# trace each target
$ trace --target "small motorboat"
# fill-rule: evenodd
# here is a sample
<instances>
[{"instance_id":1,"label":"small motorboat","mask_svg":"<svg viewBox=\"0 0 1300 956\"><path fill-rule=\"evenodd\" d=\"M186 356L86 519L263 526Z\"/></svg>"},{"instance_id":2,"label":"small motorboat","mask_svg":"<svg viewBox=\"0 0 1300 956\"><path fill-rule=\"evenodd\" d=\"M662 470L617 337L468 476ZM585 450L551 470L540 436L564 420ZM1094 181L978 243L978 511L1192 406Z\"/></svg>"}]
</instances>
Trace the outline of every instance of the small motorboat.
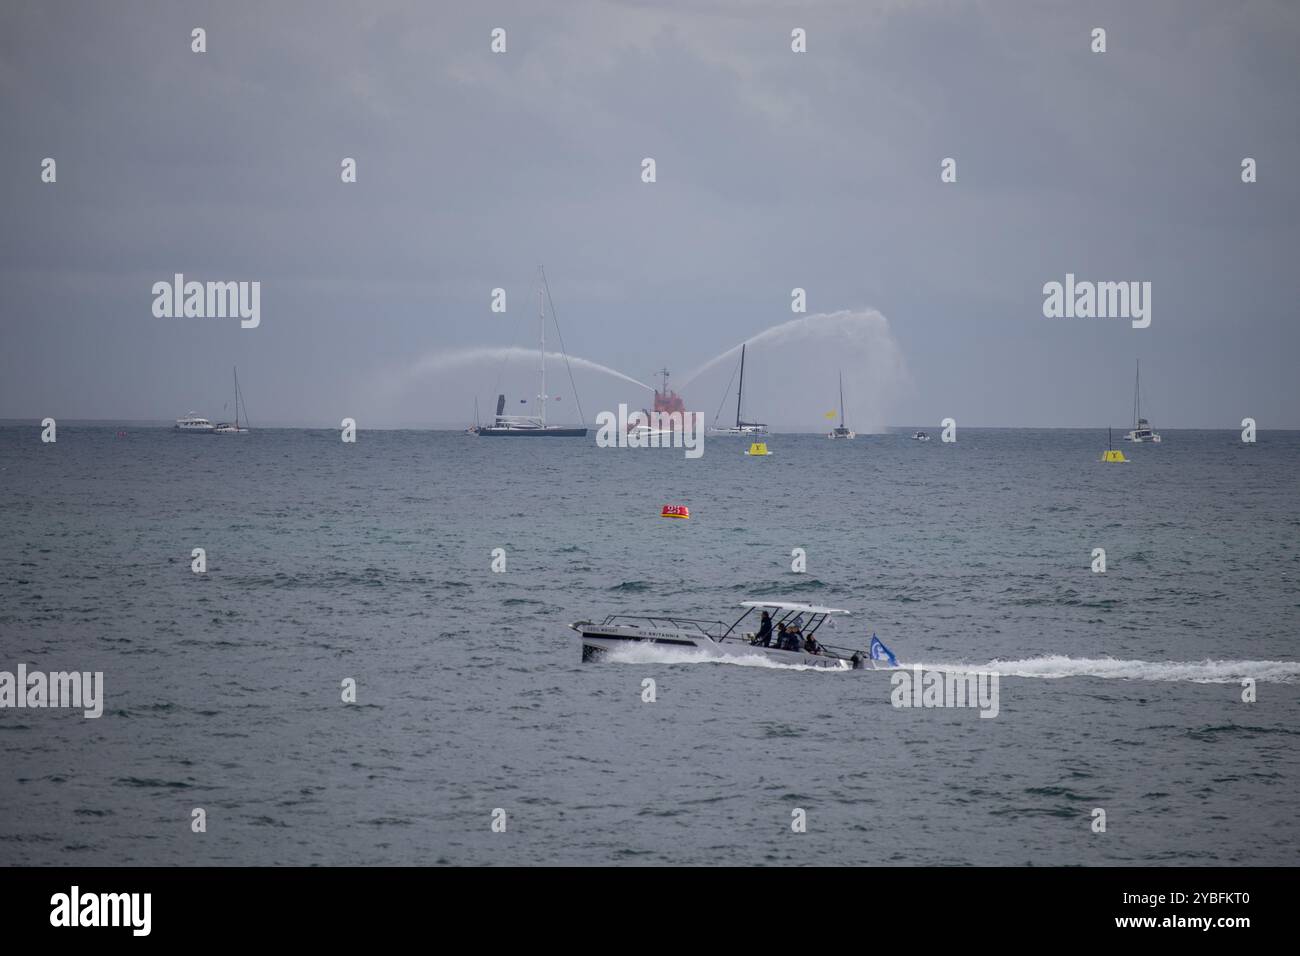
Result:
<instances>
[{"instance_id":1,"label":"small motorboat","mask_svg":"<svg viewBox=\"0 0 1300 956\"><path fill-rule=\"evenodd\" d=\"M913 434L912 439L918 441L927 442L931 440L929 435L923 431L918 431Z\"/></svg>"},{"instance_id":2,"label":"small motorboat","mask_svg":"<svg viewBox=\"0 0 1300 956\"><path fill-rule=\"evenodd\" d=\"M651 645L668 649L695 650L703 657L715 659L763 657L778 663L835 669L874 669L878 660L897 667L893 654L874 636L868 649L854 649L822 643L815 638L817 631L830 619L851 614L846 610L785 601L745 601L740 605L746 611L730 625L720 621L703 621L664 615L609 615L600 622L580 621L568 625L580 635L583 662L599 661L614 652L632 647ZM756 611L769 613L771 621L770 637L765 644L757 639L757 618L749 617ZM797 644L791 635L785 647L777 647L782 624L788 635L798 634ZM754 630L742 630L742 625L748 618Z\"/></svg>"}]
</instances>

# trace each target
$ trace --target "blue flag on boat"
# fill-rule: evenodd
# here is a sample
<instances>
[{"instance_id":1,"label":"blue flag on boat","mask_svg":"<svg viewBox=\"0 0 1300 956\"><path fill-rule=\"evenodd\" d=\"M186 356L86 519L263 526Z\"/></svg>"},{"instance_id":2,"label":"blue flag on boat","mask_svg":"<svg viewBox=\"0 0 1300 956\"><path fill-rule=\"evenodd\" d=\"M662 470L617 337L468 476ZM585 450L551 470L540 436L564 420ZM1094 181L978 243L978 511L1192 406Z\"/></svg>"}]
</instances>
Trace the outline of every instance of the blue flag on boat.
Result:
<instances>
[{"instance_id":1,"label":"blue flag on boat","mask_svg":"<svg viewBox=\"0 0 1300 956\"><path fill-rule=\"evenodd\" d=\"M898 667L898 663L893 653L880 640L873 632L870 648L870 656L873 661L887 660L890 666Z\"/></svg>"}]
</instances>

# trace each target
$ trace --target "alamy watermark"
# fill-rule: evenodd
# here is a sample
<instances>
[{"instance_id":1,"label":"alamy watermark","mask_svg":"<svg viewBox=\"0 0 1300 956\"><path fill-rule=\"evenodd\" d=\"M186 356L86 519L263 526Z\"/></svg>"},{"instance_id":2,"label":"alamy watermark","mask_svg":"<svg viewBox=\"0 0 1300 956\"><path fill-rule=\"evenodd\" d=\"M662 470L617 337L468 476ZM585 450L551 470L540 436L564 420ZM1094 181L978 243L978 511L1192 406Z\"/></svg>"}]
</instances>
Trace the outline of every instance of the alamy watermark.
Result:
<instances>
[{"instance_id":1,"label":"alamy watermark","mask_svg":"<svg viewBox=\"0 0 1300 956\"><path fill-rule=\"evenodd\" d=\"M597 447L638 448L658 448L665 447L684 448L686 459L700 458L704 452L703 446L705 429L703 412L655 412L637 411L629 414L627 404L619 404L618 412L602 411L596 415L597 434L596 439Z\"/></svg>"},{"instance_id":2,"label":"alamy watermark","mask_svg":"<svg viewBox=\"0 0 1300 956\"><path fill-rule=\"evenodd\" d=\"M1049 318L1130 318L1132 328L1147 328L1151 321L1151 281L1096 282L1076 280L1073 273L1066 273L1065 282L1049 281L1042 286L1044 298L1043 315Z\"/></svg>"},{"instance_id":3,"label":"alamy watermark","mask_svg":"<svg viewBox=\"0 0 1300 956\"><path fill-rule=\"evenodd\" d=\"M896 671L891 677L891 705L896 708L919 708L964 707L979 708L981 718L996 718L999 712L999 672L971 671L967 672L926 669L917 663L909 670Z\"/></svg>"},{"instance_id":4,"label":"alamy watermark","mask_svg":"<svg viewBox=\"0 0 1300 956\"><path fill-rule=\"evenodd\" d=\"M83 893L77 885L72 885L69 893L56 893L51 898L50 924L54 927L129 927L136 937L148 936L151 931L151 893Z\"/></svg>"},{"instance_id":5,"label":"alamy watermark","mask_svg":"<svg viewBox=\"0 0 1300 956\"><path fill-rule=\"evenodd\" d=\"M83 717L90 719L99 718L103 711L103 672L28 672L26 663L18 663L16 672L0 671L0 708L78 708L83 710Z\"/></svg>"},{"instance_id":6,"label":"alamy watermark","mask_svg":"<svg viewBox=\"0 0 1300 956\"><path fill-rule=\"evenodd\" d=\"M260 281L186 281L183 273L175 273L172 282L158 281L152 285L153 302L152 313L156 318L241 318L240 326L246 329L257 328L260 324Z\"/></svg>"}]
</instances>

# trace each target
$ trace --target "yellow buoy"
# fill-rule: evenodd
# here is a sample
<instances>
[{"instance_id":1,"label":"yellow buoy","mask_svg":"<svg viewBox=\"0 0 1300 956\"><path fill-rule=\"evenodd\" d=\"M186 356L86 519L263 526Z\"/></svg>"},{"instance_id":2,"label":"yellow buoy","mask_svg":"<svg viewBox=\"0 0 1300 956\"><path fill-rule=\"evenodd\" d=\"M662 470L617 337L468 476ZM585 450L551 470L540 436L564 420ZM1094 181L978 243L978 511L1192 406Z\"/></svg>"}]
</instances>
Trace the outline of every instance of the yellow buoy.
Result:
<instances>
[{"instance_id":1,"label":"yellow buoy","mask_svg":"<svg viewBox=\"0 0 1300 956\"><path fill-rule=\"evenodd\" d=\"M1107 462L1128 462L1122 450L1106 450L1103 454L1102 461Z\"/></svg>"},{"instance_id":2,"label":"yellow buoy","mask_svg":"<svg viewBox=\"0 0 1300 956\"><path fill-rule=\"evenodd\" d=\"M745 454L751 456L767 456L771 454L768 450L765 442L753 442Z\"/></svg>"}]
</instances>

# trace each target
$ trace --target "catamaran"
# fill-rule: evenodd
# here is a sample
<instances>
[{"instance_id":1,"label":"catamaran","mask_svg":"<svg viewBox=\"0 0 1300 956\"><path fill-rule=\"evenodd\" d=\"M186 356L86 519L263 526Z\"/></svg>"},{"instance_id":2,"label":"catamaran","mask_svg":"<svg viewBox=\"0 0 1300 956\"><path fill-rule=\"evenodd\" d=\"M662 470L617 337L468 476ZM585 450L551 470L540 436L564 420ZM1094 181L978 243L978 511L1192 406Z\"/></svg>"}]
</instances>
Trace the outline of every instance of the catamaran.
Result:
<instances>
[{"instance_id":1,"label":"catamaran","mask_svg":"<svg viewBox=\"0 0 1300 956\"><path fill-rule=\"evenodd\" d=\"M538 287L540 335L540 390L536 397L538 402L538 414L525 416L505 415L505 395L499 393L493 423L489 425L475 424L468 432L484 437L586 437L588 430L585 426L566 426L547 424L547 402L557 396L549 396L546 391L545 339L546 335L546 302L551 298L543 269L539 268L540 282ZM551 303L551 317L559 327ZM561 350L567 364L567 353L563 353L563 344L561 336ZM576 402L576 386L574 392ZM580 403L578 409L581 415Z\"/></svg>"},{"instance_id":2,"label":"catamaran","mask_svg":"<svg viewBox=\"0 0 1300 956\"><path fill-rule=\"evenodd\" d=\"M843 396L842 375L842 370L839 374L840 414L841 421L839 425L827 434L830 439L854 439L856 436L854 432L846 428Z\"/></svg>"},{"instance_id":3,"label":"catamaran","mask_svg":"<svg viewBox=\"0 0 1300 956\"><path fill-rule=\"evenodd\" d=\"M666 615L610 615L598 623L584 620L568 625L580 635L583 662L599 661L613 652L638 645L697 651L705 658L751 658L757 655L778 663L804 665L818 668L857 669L874 668L878 660L897 667L897 662L890 651L874 635L869 648L857 650L818 642L814 637L819 628L831 618L850 615L847 610L787 601L745 601L740 604L746 611L729 626L723 621L703 621ZM741 626L756 611L770 614L770 629L765 643L754 631L742 631ZM788 634L798 633L798 640L788 639L785 647L778 647L783 624Z\"/></svg>"},{"instance_id":4,"label":"catamaran","mask_svg":"<svg viewBox=\"0 0 1300 956\"><path fill-rule=\"evenodd\" d=\"M736 420L734 426L720 427L716 425L717 416L715 414L715 425L709 429L711 433L717 435L740 435L744 436L759 435L766 435L769 427L763 423L743 421L742 413L744 370L746 345L742 344L742 349L739 367L739 383L737 401Z\"/></svg>"},{"instance_id":5,"label":"catamaran","mask_svg":"<svg viewBox=\"0 0 1300 956\"><path fill-rule=\"evenodd\" d=\"M1162 440L1160 435L1154 432L1148 421L1140 415L1140 358L1137 362L1137 369L1135 379L1134 428L1126 436L1126 440L1139 443L1160 443Z\"/></svg>"},{"instance_id":6,"label":"catamaran","mask_svg":"<svg viewBox=\"0 0 1300 956\"><path fill-rule=\"evenodd\" d=\"M237 367L234 372L235 406L235 423L222 422L215 425L212 430L215 434L247 434L250 430L247 425L246 407L245 412L244 426L240 425L240 407L242 403L242 395L239 388L237 376Z\"/></svg>"}]
</instances>

